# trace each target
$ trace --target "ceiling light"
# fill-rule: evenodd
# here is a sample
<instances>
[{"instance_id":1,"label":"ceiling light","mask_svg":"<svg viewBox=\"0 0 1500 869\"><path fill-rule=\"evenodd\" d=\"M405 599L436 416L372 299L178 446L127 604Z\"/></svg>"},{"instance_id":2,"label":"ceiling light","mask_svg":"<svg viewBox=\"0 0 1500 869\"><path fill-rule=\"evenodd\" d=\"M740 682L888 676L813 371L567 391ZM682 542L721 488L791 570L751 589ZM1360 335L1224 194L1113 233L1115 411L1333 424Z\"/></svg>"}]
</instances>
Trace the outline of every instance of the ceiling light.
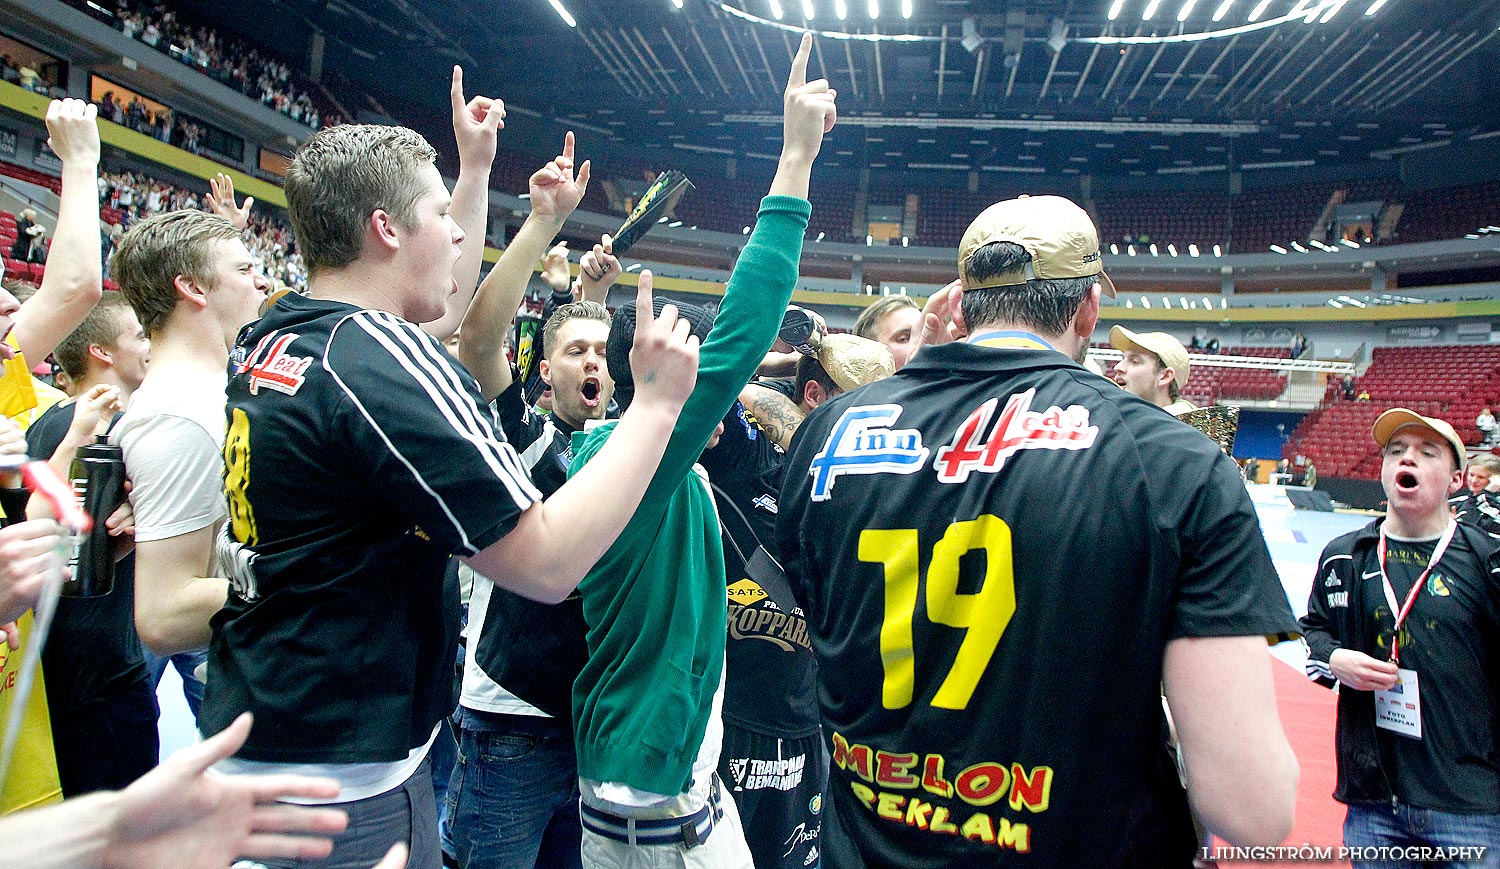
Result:
<instances>
[{"instance_id":1,"label":"ceiling light","mask_svg":"<svg viewBox=\"0 0 1500 869\"><path fill-rule=\"evenodd\" d=\"M1340 239L1342 244L1353 249L1359 249L1360 245L1359 243L1350 239Z\"/></svg>"},{"instance_id":2,"label":"ceiling light","mask_svg":"<svg viewBox=\"0 0 1500 869\"><path fill-rule=\"evenodd\" d=\"M911 19L913 12L912 0L902 0L901 9L901 14L904 19Z\"/></svg>"},{"instance_id":3,"label":"ceiling light","mask_svg":"<svg viewBox=\"0 0 1500 869\"><path fill-rule=\"evenodd\" d=\"M1215 12L1212 18L1212 22L1219 22L1226 16L1233 4L1234 0L1224 0Z\"/></svg>"},{"instance_id":4,"label":"ceiling light","mask_svg":"<svg viewBox=\"0 0 1500 869\"><path fill-rule=\"evenodd\" d=\"M1187 301L1185 297L1180 297L1179 301L1180 301L1182 308L1186 310L1192 307L1193 305Z\"/></svg>"},{"instance_id":5,"label":"ceiling light","mask_svg":"<svg viewBox=\"0 0 1500 869\"><path fill-rule=\"evenodd\" d=\"M1291 244L1293 249L1299 252L1307 252L1307 248L1303 246L1299 243L1294 240Z\"/></svg>"},{"instance_id":6,"label":"ceiling light","mask_svg":"<svg viewBox=\"0 0 1500 869\"><path fill-rule=\"evenodd\" d=\"M1147 309L1151 309L1151 304L1149 298L1143 295L1141 298L1142 306Z\"/></svg>"},{"instance_id":7,"label":"ceiling light","mask_svg":"<svg viewBox=\"0 0 1500 869\"><path fill-rule=\"evenodd\" d=\"M880 11L879 4L879 0L869 0L868 5L868 13L871 20L875 20L879 18Z\"/></svg>"},{"instance_id":8,"label":"ceiling light","mask_svg":"<svg viewBox=\"0 0 1500 869\"><path fill-rule=\"evenodd\" d=\"M835 0L835 9L836 15L839 20L845 20L847 17L847 7L846 0Z\"/></svg>"},{"instance_id":9,"label":"ceiling light","mask_svg":"<svg viewBox=\"0 0 1500 869\"><path fill-rule=\"evenodd\" d=\"M1270 4L1271 0L1260 0L1253 8L1247 17L1247 21L1252 22L1257 21L1265 11Z\"/></svg>"},{"instance_id":10,"label":"ceiling light","mask_svg":"<svg viewBox=\"0 0 1500 869\"><path fill-rule=\"evenodd\" d=\"M815 11L812 0L802 0L803 17L807 20L813 20L815 16Z\"/></svg>"},{"instance_id":11,"label":"ceiling light","mask_svg":"<svg viewBox=\"0 0 1500 869\"><path fill-rule=\"evenodd\" d=\"M1163 0L1149 0L1142 14L1142 20L1149 20L1153 18L1161 4Z\"/></svg>"},{"instance_id":12,"label":"ceiling light","mask_svg":"<svg viewBox=\"0 0 1500 869\"><path fill-rule=\"evenodd\" d=\"M1288 253L1287 249L1277 244L1270 245L1270 250L1274 252L1283 255L1289 254Z\"/></svg>"},{"instance_id":13,"label":"ceiling light","mask_svg":"<svg viewBox=\"0 0 1500 869\"><path fill-rule=\"evenodd\" d=\"M1156 243L1151 243L1149 246L1149 251L1152 256L1158 256L1158 249Z\"/></svg>"},{"instance_id":14,"label":"ceiling light","mask_svg":"<svg viewBox=\"0 0 1500 869\"><path fill-rule=\"evenodd\" d=\"M1118 245L1111 242L1110 249L1112 255L1119 255L1119 250Z\"/></svg>"},{"instance_id":15,"label":"ceiling light","mask_svg":"<svg viewBox=\"0 0 1500 869\"><path fill-rule=\"evenodd\" d=\"M1221 246L1217 244L1215 244L1212 249L1214 257L1219 257L1223 256Z\"/></svg>"},{"instance_id":16,"label":"ceiling light","mask_svg":"<svg viewBox=\"0 0 1500 869\"><path fill-rule=\"evenodd\" d=\"M1195 258L1200 256L1200 252L1198 246L1195 244L1189 244L1188 251L1190 256Z\"/></svg>"},{"instance_id":17,"label":"ceiling light","mask_svg":"<svg viewBox=\"0 0 1500 869\"><path fill-rule=\"evenodd\" d=\"M680 9L684 8L684 0L672 0L672 3L675 8Z\"/></svg>"},{"instance_id":18,"label":"ceiling light","mask_svg":"<svg viewBox=\"0 0 1500 869\"><path fill-rule=\"evenodd\" d=\"M1197 0L1185 0L1175 19L1179 22L1186 21L1190 14Z\"/></svg>"},{"instance_id":19,"label":"ceiling light","mask_svg":"<svg viewBox=\"0 0 1500 869\"><path fill-rule=\"evenodd\" d=\"M775 19L780 20L784 17L784 12L783 8L778 0L769 0L770 9L772 14Z\"/></svg>"},{"instance_id":20,"label":"ceiling light","mask_svg":"<svg viewBox=\"0 0 1500 869\"><path fill-rule=\"evenodd\" d=\"M1365 13L1366 16L1373 16L1386 4L1387 0L1375 0L1367 9Z\"/></svg>"},{"instance_id":21,"label":"ceiling light","mask_svg":"<svg viewBox=\"0 0 1500 869\"><path fill-rule=\"evenodd\" d=\"M1163 307L1169 309L1172 307L1169 299L1165 295L1162 299Z\"/></svg>"},{"instance_id":22,"label":"ceiling light","mask_svg":"<svg viewBox=\"0 0 1500 869\"><path fill-rule=\"evenodd\" d=\"M1134 245L1127 245L1127 254L1132 257L1136 256L1136 249Z\"/></svg>"},{"instance_id":23,"label":"ceiling light","mask_svg":"<svg viewBox=\"0 0 1500 869\"><path fill-rule=\"evenodd\" d=\"M576 28L577 22L568 10L562 4L559 0L547 0L550 4L566 24L571 28Z\"/></svg>"},{"instance_id":24,"label":"ceiling light","mask_svg":"<svg viewBox=\"0 0 1500 869\"><path fill-rule=\"evenodd\" d=\"M1330 299L1327 301L1327 305L1337 308L1343 308L1343 305L1338 301L1334 299Z\"/></svg>"},{"instance_id":25,"label":"ceiling light","mask_svg":"<svg viewBox=\"0 0 1500 869\"><path fill-rule=\"evenodd\" d=\"M1220 305L1221 309L1227 309L1227 298L1221 297L1220 301Z\"/></svg>"},{"instance_id":26,"label":"ceiling light","mask_svg":"<svg viewBox=\"0 0 1500 869\"><path fill-rule=\"evenodd\" d=\"M1117 19L1122 12L1125 0L1114 0L1107 15L1108 19L1112 21Z\"/></svg>"},{"instance_id":27,"label":"ceiling light","mask_svg":"<svg viewBox=\"0 0 1500 869\"><path fill-rule=\"evenodd\" d=\"M1170 256L1174 257L1179 256L1174 244L1169 243L1167 246L1167 249Z\"/></svg>"},{"instance_id":28,"label":"ceiling light","mask_svg":"<svg viewBox=\"0 0 1500 869\"><path fill-rule=\"evenodd\" d=\"M1133 308L1134 306L1133 301L1127 299L1125 303L1126 308Z\"/></svg>"}]
</instances>

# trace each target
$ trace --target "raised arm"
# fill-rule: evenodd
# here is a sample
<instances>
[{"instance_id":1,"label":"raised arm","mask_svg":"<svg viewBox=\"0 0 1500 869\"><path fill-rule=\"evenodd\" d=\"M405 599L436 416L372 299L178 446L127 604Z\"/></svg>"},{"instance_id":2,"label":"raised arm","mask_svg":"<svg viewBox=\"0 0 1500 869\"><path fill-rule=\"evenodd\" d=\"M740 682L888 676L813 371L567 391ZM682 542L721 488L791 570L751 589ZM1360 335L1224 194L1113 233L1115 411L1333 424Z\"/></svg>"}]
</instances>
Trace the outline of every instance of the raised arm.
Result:
<instances>
[{"instance_id":1,"label":"raised arm","mask_svg":"<svg viewBox=\"0 0 1500 869\"><path fill-rule=\"evenodd\" d=\"M34 362L42 360L80 324L100 298L103 290L97 182L100 143L95 107L80 100L68 99L50 103L47 114L48 142L63 163L59 213L43 281L37 293L28 300L15 315L13 332L18 349Z\"/></svg>"},{"instance_id":2,"label":"raised arm","mask_svg":"<svg viewBox=\"0 0 1500 869\"><path fill-rule=\"evenodd\" d=\"M236 205L233 178L226 173L220 172L210 179L210 194L206 200L208 208L211 212L227 219L242 232L248 227L254 197L247 196L242 205Z\"/></svg>"},{"instance_id":3,"label":"raised arm","mask_svg":"<svg viewBox=\"0 0 1500 869\"><path fill-rule=\"evenodd\" d=\"M511 385L511 368L503 352L504 337L522 301L533 267L584 195L590 175L590 163L585 160L574 174L575 139L573 132L567 132L562 153L532 175L529 182L532 210L523 225L485 279L462 321L459 358L475 377L485 398L491 401Z\"/></svg>"},{"instance_id":4,"label":"raised arm","mask_svg":"<svg viewBox=\"0 0 1500 869\"><path fill-rule=\"evenodd\" d=\"M584 253L580 261L577 296L580 300L597 302L602 305L606 303L609 288L616 282L623 272L621 262L612 254L612 237L608 234L604 234L601 239L591 250Z\"/></svg>"},{"instance_id":5,"label":"raised arm","mask_svg":"<svg viewBox=\"0 0 1500 869\"><path fill-rule=\"evenodd\" d=\"M1166 648L1163 673L1166 696L1175 721L1184 758L1187 792L1196 814L1210 830L1235 846L1278 845L1292 830L1299 765L1280 726L1265 639L1260 636L1237 637L1183 638L1171 641Z\"/></svg>"},{"instance_id":6,"label":"raised arm","mask_svg":"<svg viewBox=\"0 0 1500 869\"><path fill-rule=\"evenodd\" d=\"M502 101L479 95L465 102L463 94L463 73L461 67L454 65L450 89L453 128L460 157L460 171L452 193L451 213L465 233L465 240L460 246L460 257L452 273L460 291L448 299L446 314L438 320L422 325L424 331L442 341L451 336L463 318L474 296L483 259L487 218L490 176L497 145L497 131L503 124L505 113Z\"/></svg>"}]
</instances>

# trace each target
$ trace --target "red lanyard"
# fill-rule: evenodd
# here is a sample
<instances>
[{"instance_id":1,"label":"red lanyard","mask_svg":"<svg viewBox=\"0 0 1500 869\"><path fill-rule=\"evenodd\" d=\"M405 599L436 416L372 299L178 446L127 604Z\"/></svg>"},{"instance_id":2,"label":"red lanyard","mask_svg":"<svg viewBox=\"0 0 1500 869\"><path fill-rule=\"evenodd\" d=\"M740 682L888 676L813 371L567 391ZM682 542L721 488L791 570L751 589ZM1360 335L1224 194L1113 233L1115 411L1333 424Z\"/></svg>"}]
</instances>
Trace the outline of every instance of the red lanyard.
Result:
<instances>
[{"instance_id":1,"label":"red lanyard","mask_svg":"<svg viewBox=\"0 0 1500 869\"><path fill-rule=\"evenodd\" d=\"M1386 572L1387 538L1383 528L1381 532L1378 547L1378 558L1384 593L1392 611L1396 616L1392 631L1391 653L1390 658L1391 662L1399 664L1399 631L1411 610L1425 581L1448 547L1456 531L1457 523L1451 520L1436 544L1426 567L1414 582L1405 603L1398 608L1395 592Z\"/></svg>"}]
</instances>

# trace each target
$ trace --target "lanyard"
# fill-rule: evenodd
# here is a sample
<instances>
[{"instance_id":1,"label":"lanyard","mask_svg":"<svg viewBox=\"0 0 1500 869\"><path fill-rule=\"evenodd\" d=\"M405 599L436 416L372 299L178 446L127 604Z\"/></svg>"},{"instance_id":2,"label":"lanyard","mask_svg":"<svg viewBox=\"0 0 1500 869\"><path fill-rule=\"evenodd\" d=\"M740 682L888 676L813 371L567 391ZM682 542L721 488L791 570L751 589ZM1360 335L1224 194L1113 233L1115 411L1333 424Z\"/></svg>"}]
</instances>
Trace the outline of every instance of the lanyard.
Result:
<instances>
[{"instance_id":1,"label":"lanyard","mask_svg":"<svg viewBox=\"0 0 1500 869\"><path fill-rule=\"evenodd\" d=\"M997 348L1020 348L1046 350L1056 350L1052 345L1039 336L1029 332L1021 331L993 331L980 334L971 338L969 343L978 346Z\"/></svg>"},{"instance_id":2,"label":"lanyard","mask_svg":"<svg viewBox=\"0 0 1500 869\"><path fill-rule=\"evenodd\" d=\"M1378 548L1378 557L1384 594L1393 613L1397 613L1393 627L1390 661L1399 664L1399 630L1408 616L1420 591L1428 576L1448 547L1456 531L1457 523L1450 521L1435 546L1427 566L1414 582L1405 603L1398 608L1395 592L1386 572L1387 538L1382 528Z\"/></svg>"}]
</instances>

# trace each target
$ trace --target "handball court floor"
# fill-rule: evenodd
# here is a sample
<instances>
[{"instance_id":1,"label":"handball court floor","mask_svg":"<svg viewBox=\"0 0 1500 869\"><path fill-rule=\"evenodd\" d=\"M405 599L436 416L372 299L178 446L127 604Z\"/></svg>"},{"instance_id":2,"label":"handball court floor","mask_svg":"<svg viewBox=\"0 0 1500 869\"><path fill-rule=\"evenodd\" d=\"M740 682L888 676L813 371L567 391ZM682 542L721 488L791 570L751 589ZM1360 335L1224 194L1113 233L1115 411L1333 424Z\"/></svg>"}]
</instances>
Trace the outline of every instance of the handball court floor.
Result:
<instances>
[{"instance_id":1,"label":"handball court floor","mask_svg":"<svg viewBox=\"0 0 1500 869\"><path fill-rule=\"evenodd\" d=\"M1273 668L1281 722L1301 764L1295 826L1287 845L1340 846L1344 808L1331 798L1335 783L1334 734L1335 694L1310 682L1303 673L1304 654L1300 642L1288 642L1272 648ZM1250 490L1272 558L1295 615L1303 615L1319 555L1328 541L1370 522L1368 516L1293 510L1280 486L1250 485ZM163 758L198 738L175 671L169 667L159 686L161 748ZM1276 864L1256 863L1262 867Z\"/></svg>"}]
</instances>

